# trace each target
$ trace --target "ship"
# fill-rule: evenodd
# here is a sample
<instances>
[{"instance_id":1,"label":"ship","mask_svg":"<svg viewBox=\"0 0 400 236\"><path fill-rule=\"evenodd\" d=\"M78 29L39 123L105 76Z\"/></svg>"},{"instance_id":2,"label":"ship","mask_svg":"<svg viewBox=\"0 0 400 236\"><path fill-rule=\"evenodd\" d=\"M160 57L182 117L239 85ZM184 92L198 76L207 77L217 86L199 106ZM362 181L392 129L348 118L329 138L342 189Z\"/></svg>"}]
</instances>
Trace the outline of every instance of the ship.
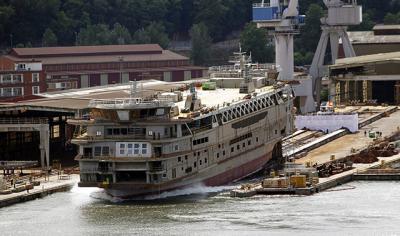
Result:
<instances>
[{"instance_id":1,"label":"ship","mask_svg":"<svg viewBox=\"0 0 400 236\"><path fill-rule=\"evenodd\" d=\"M76 158L80 167L80 187L102 187L111 196L125 199L141 195L158 194L162 192L201 184L207 186L219 186L241 179L261 170L273 157L273 153L280 153L282 138L293 131L293 100L295 95L290 85L271 81L267 73L275 74L273 68L252 64L244 53L239 53L235 64L228 69L224 67L210 69L211 75L208 80L182 82L173 84L166 93L155 90L138 91L136 82L133 82L129 97L117 99L97 99L90 101L88 115L68 121L79 129L72 142L80 147Z\"/></svg>"}]
</instances>

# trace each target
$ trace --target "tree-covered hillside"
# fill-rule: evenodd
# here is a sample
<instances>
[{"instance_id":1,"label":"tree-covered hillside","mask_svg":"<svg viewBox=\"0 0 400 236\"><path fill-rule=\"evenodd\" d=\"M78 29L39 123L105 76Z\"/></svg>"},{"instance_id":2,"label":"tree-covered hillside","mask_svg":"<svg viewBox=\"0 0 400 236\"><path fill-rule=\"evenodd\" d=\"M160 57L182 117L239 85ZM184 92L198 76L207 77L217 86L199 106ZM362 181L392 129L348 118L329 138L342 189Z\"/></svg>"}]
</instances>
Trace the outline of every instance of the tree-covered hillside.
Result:
<instances>
[{"instance_id":1,"label":"tree-covered hillside","mask_svg":"<svg viewBox=\"0 0 400 236\"><path fill-rule=\"evenodd\" d=\"M0 0L0 47L4 49L13 46L44 46L67 45L117 44L136 43L158 43L164 47L168 46L170 41L179 39L188 40L193 25L202 25L195 30L206 30L213 42L223 41L235 32L241 31L247 23L251 21L251 7L253 2L260 2L253 0ZM299 0L301 12L310 16L303 31L296 44L302 46L297 57L307 62L314 50L319 36L319 18L323 13L322 0ZM400 23L400 0L358 0L364 7L364 24L353 29L368 30L377 22Z\"/></svg>"}]
</instances>

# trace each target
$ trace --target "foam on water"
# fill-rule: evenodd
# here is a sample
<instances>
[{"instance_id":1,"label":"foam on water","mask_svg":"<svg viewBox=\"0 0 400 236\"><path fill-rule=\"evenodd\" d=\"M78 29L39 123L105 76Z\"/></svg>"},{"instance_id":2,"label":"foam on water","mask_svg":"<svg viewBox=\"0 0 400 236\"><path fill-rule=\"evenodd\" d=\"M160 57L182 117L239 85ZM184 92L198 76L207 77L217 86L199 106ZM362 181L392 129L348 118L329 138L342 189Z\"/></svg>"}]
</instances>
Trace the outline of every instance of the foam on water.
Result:
<instances>
[{"instance_id":1,"label":"foam on water","mask_svg":"<svg viewBox=\"0 0 400 236\"><path fill-rule=\"evenodd\" d=\"M212 187L206 186L202 184L197 184L186 188L163 192L159 194L152 195L146 196L145 195L144 200L153 200L169 198L174 197L184 196L198 194L204 194L217 193L233 189L236 186L222 186Z\"/></svg>"},{"instance_id":2,"label":"foam on water","mask_svg":"<svg viewBox=\"0 0 400 236\"><path fill-rule=\"evenodd\" d=\"M158 200L171 198L178 197L193 195L204 194L218 193L234 189L236 186L232 185L228 186L222 186L212 187L206 186L202 184L197 184L185 188L162 192L160 194L156 194L137 197L127 199L123 199L116 197L111 196L104 191L99 189L88 191L90 197L95 199L107 201L114 203L120 203L128 201L143 201Z\"/></svg>"}]
</instances>

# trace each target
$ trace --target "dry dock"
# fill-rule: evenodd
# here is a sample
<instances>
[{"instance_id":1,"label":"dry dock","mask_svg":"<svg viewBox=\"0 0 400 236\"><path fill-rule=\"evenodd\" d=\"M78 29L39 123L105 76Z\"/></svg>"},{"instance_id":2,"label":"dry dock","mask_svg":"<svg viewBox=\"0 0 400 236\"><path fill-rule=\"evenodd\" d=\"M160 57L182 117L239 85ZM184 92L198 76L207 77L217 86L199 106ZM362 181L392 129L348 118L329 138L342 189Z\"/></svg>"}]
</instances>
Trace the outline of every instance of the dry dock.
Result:
<instances>
[{"instance_id":1,"label":"dry dock","mask_svg":"<svg viewBox=\"0 0 400 236\"><path fill-rule=\"evenodd\" d=\"M50 176L48 181L41 181L40 186L36 186L32 189L28 191L25 191L17 193L13 193L5 195L0 195L0 208L3 207L9 206L14 204L28 201L43 197L56 192L60 192L69 190L73 185L77 183L79 179L79 175L73 174L66 179L59 179L59 176Z\"/></svg>"}]
</instances>

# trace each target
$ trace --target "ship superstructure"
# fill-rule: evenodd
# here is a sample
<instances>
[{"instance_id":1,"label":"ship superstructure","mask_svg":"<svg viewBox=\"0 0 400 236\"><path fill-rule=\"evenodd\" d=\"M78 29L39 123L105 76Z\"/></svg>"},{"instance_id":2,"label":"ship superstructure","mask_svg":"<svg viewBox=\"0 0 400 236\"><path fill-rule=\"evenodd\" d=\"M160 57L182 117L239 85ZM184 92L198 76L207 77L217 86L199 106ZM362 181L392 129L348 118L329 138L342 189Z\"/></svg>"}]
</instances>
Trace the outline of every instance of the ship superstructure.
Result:
<instances>
[{"instance_id":1,"label":"ship superstructure","mask_svg":"<svg viewBox=\"0 0 400 236\"><path fill-rule=\"evenodd\" d=\"M152 92L142 93L142 97L133 96L129 98L106 100L93 100L90 104L90 115L83 119L69 121L84 129L72 142L80 146L78 160L80 165L81 177L79 187L103 187L111 196L126 197L155 193L200 183L210 186L221 185L244 177L261 169L272 157L272 152L281 138L292 131L292 101L294 97L293 91L289 85L259 86L250 85L252 92L242 93L240 88L214 87L216 82L192 82L167 93ZM248 77L244 82L250 84L252 80ZM214 83L210 88L209 83Z\"/></svg>"}]
</instances>

